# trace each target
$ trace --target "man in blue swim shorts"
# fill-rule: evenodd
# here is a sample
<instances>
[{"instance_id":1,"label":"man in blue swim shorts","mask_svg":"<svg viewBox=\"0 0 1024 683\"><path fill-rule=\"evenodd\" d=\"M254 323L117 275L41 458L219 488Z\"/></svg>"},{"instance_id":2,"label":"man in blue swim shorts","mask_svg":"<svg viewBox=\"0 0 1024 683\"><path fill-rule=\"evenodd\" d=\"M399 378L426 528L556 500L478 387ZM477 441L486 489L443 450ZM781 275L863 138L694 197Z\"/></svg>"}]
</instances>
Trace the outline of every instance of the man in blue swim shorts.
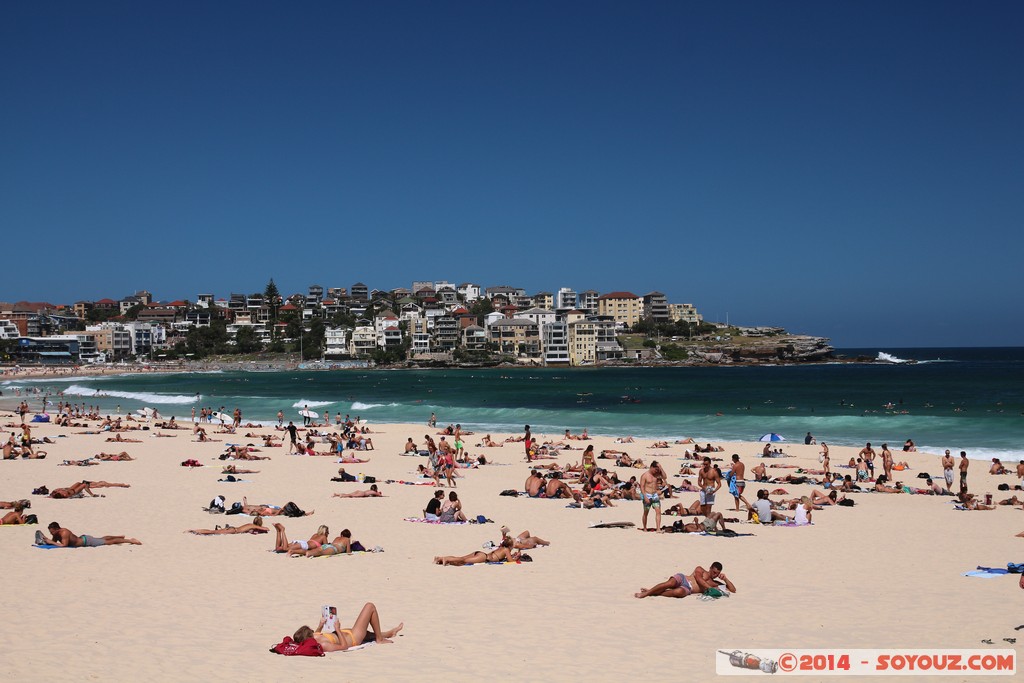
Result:
<instances>
[{"instance_id":1,"label":"man in blue swim shorts","mask_svg":"<svg viewBox=\"0 0 1024 683\"><path fill-rule=\"evenodd\" d=\"M657 461L652 461L648 469L640 478L639 483L643 506L642 530L647 531L647 522L650 509L655 509L655 530L662 534L661 523L661 506L659 492L667 480L666 474Z\"/></svg>"}]
</instances>

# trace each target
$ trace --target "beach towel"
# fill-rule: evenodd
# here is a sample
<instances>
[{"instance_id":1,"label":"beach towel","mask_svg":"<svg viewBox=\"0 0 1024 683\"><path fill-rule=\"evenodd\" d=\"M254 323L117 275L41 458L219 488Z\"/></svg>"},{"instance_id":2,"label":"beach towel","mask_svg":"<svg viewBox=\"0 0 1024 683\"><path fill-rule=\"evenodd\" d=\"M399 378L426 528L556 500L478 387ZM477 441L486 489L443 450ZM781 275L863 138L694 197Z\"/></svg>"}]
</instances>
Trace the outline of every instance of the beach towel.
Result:
<instances>
[{"instance_id":1,"label":"beach towel","mask_svg":"<svg viewBox=\"0 0 1024 683\"><path fill-rule=\"evenodd\" d=\"M635 524L631 522L613 522L607 523L601 522L596 524L592 524L587 528L628 528L635 527Z\"/></svg>"},{"instance_id":2,"label":"beach towel","mask_svg":"<svg viewBox=\"0 0 1024 683\"><path fill-rule=\"evenodd\" d=\"M453 522L444 522L415 517L406 517L403 521L436 525L461 525L468 524L468 522L457 521Z\"/></svg>"},{"instance_id":3,"label":"beach towel","mask_svg":"<svg viewBox=\"0 0 1024 683\"><path fill-rule=\"evenodd\" d=\"M37 544L33 544L33 547L44 550L61 549L77 549L76 547L66 546L51 545L47 544L41 545Z\"/></svg>"},{"instance_id":4,"label":"beach towel","mask_svg":"<svg viewBox=\"0 0 1024 683\"><path fill-rule=\"evenodd\" d=\"M992 571L981 569L964 572L961 576L979 578L994 578L1008 574L1007 570L992 570Z\"/></svg>"},{"instance_id":5,"label":"beach towel","mask_svg":"<svg viewBox=\"0 0 1024 683\"><path fill-rule=\"evenodd\" d=\"M777 522L771 525L766 525L764 526L785 527L808 527L814 524L813 523L803 524L798 524L794 522Z\"/></svg>"},{"instance_id":6,"label":"beach towel","mask_svg":"<svg viewBox=\"0 0 1024 683\"><path fill-rule=\"evenodd\" d=\"M313 638L308 638L300 643L294 642L290 636L285 636L282 642L270 648L270 652L287 656L316 656L320 657L325 656L322 646Z\"/></svg>"},{"instance_id":7,"label":"beach towel","mask_svg":"<svg viewBox=\"0 0 1024 683\"><path fill-rule=\"evenodd\" d=\"M226 478L219 479L216 481L227 483L252 483L252 481L250 480L239 479L233 476L234 475L230 475Z\"/></svg>"}]
</instances>

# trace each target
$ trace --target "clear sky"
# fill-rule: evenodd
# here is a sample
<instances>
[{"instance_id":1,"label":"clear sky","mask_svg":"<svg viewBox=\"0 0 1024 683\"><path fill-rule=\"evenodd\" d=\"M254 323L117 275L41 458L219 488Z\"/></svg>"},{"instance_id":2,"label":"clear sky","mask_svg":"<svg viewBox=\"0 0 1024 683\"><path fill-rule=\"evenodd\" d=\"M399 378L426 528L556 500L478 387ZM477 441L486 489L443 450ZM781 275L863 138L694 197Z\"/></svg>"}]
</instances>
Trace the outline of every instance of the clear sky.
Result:
<instances>
[{"instance_id":1,"label":"clear sky","mask_svg":"<svg viewBox=\"0 0 1024 683\"><path fill-rule=\"evenodd\" d=\"M670 301L694 303L707 318L830 336L837 346L1023 345L1024 2L306 2L58 2L3 2L0 15L0 218L6 266L0 276L0 300L70 301L122 297L145 287L161 300L261 291L272 276L284 294L360 282L385 290L423 279L518 285L532 293L560 288L665 292Z\"/></svg>"}]
</instances>

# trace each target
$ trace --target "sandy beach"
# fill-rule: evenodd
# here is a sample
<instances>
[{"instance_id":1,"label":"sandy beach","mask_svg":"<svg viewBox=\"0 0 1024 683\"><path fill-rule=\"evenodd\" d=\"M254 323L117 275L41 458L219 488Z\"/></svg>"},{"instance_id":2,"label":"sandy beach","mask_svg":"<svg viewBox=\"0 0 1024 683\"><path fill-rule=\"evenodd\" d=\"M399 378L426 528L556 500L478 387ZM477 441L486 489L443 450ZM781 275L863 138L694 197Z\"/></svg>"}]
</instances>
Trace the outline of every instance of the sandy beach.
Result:
<instances>
[{"instance_id":1,"label":"sandy beach","mask_svg":"<svg viewBox=\"0 0 1024 683\"><path fill-rule=\"evenodd\" d=\"M261 449L271 460L233 464L261 471L237 483L219 483L225 443L258 441L212 432L218 442L195 443L190 430L162 431L175 438L153 438L154 431L124 433L142 443L106 443L107 434L77 434L81 429L33 423L33 436L51 438L46 459L0 462L0 500L31 499L39 526L3 526L0 539L7 590L0 671L8 680L201 680L230 672L237 680L472 680L483 675L519 680L616 680L668 670L685 672L689 680L715 677L714 651L755 648L1013 648L1002 639L1019 635L1021 593L1015 576L986 580L961 576L979 565L998 567L1024 560L1021 507L957 512L947 496L852 494L857 506L815 510L811 527L780 529L738 522L735 538L588 528L598 522L641 522L641 502L617 500L614 509L567 509L565 501L499 496L504 489L521 489L529 471L520 443L478 449L481 433L467 437L468 450L494 463L462 473L456 489L468 516L485 515L494 524L442 526L405 522L404 517L420 517L434 487L384 482L415 479L415 467L428 459L398 455L406 438L438 432L423 425L370 425L375 446L366 465L345 465L347 472L374 475L385 498L339 499L330 494L368 488L365 484L331 482L339 467L334 458L287 455L287 448ZM353 539L385 551L330 558L289 558L272 552L273 534L196 537L185 530L248 522L249 517L208 514L201 509L219 494L232 501L282 505L291 500L314 516L282 519L290 538L307 539L320 524L352 530ZM368 600L377 604L384 628L405 624L395 643L314 658L276 656L267 649L304 624L316 628L321 604L335 604L345 627ZM739 591L727 600L633 598L637 590L718 560ZM498 539L503 523L515 534L527 529L552 543L530 552L533 563L450 567L432 565L434 555L462 555ZM136 536L144 545L51 550L33 548L33 534L54 520L78 534ZM662 462L674 485L686 445L649 450L650 439L624 445L600 436L584 443ZM41 484L52 488L83 480L130 483L131 488L96 489L103 497L60 501L29 494ZM897 474L906 485L923 487L922 470L942 478L938 453L893 453L913 468ZM971 491L1006 498L998 483L1017 484L1015 475L990 476L984 462L971 461ZM790 457L763 462L817 468L819 447L787 443L781 446ZM60 466L61 461L125 450L136 460L87 467ZM749 472L760 461L761 443L727 443L718 457L740 454ZM734 517L732 497L722 490L714 510ZM846 462L858 449L834 447L832 469ZM819 485L784 485L789 494L803 496ZM643 472L597 460L626 478ZM563 451L557 462L577 462L582 450ZM685 492L669 502L692 503L698 494ZM189 457L204 463L199 469L180 466ZM458 422L459 415L438 415L439 423ZM753 501L758 484L749 483L746 496ZM7 412L2 423L19 422Z\"/></svg>"}]
</instances>

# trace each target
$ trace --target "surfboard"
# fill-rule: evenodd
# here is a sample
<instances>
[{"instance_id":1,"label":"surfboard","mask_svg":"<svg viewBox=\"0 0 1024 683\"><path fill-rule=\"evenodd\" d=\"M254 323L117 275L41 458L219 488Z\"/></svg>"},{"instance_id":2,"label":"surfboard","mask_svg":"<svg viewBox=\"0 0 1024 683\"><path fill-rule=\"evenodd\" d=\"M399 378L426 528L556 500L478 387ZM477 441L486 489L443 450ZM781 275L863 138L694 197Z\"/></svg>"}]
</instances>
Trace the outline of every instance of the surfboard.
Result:
<instances>
[{"instance_id":1,"label":"surfboard","mask_svg":"<svg viewBox=\"0 0 1024 683\"><path fill-rule=\"evenodd\" d=\"M319 414L315 411L303 410L298 410L298 414L303 417L307 417L313 419L319 418Z\"/></svg>"},{"instance_id":2,"label":"surfboard","mask_svg":"<svg viewBox=\"0 0 1024 683\"><path fill-rule=\"evenodd\" d=\"M213 421L223 422L225 424L233 424L234 420L232 416L225 413L219 412L214 412L212 416Z\"/></svg>"}]
</instances>

